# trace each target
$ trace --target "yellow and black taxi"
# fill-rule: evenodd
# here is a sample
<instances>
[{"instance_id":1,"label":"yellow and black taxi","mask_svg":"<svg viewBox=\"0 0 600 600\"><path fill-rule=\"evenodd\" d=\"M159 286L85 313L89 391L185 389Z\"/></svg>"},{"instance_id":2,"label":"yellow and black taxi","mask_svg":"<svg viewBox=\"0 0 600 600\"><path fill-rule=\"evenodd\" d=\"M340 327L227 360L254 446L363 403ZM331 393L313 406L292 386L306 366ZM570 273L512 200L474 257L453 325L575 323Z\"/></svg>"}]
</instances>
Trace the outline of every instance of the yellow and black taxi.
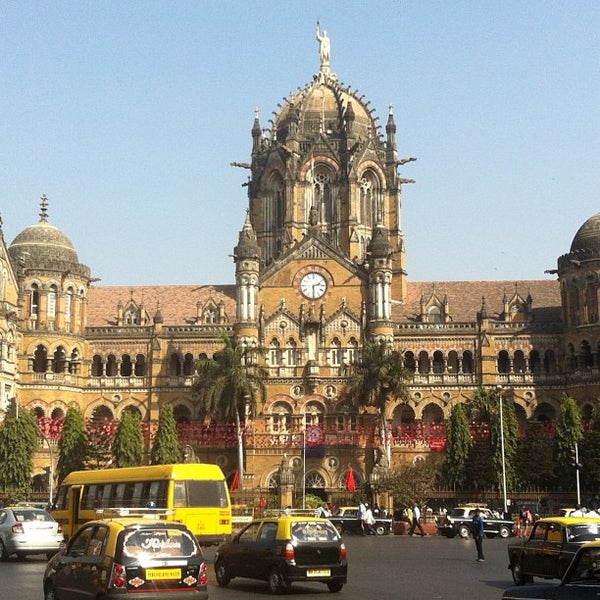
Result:
<instances>
[{"instance_id":1,"label":"yellow and black taxi","mask_svg":"<svg viewBox=\"0 0 600 600\"><path fill-rule=\"evenodd\" d=\"M110 599L130 595L140 600L204 600L208 598L206 565L200 548L194 536L185 525L160 519L158 515L115 516L87 522L78 529L63 548L48 563L43 578L44 600L80 600L94 598Z\"/></svg>"},{"instance_id":2,"label":"yellow and black taxi","mask_svg":"<svg viewBox=\"0 0 600 600\"><path fill-rule=\"evenodd\" d=\"M509 568L512 572L514 582L518 585L532 583L533 577L550 578L561 578L578 550L585 543L596 540L600 540L600 517L550 517L537 520L529 537L519 542L508 545Z\"/></svg>"},{"instance_id":3,"label":"yellow and black taxi","mask_svg":"<svg viewBox=\"0 0 600 600\"><path fill-rule=\"evenodd\" d=\"M347 550L337 530L328 519L309 516L303 514L287 515L261 518L250 523L235 536L232 540L221 545L216 552L214 565L217 582L220 586L226 587L234 577L250 578L267 581L269 589L274 594L283 593L295 582L318 582L326 584L330 592L339 592L347 580Z\"/></svg>"},{"instance_id":4,"label":"yellow and black taxi","mask_svg":"<svg viewBox=\"0 0 600 600\"><path fill-rule=\"evenodd\" d=\"M600 596L600 542L589 542L580 547L564 575L560 583L542 583L508 588L504 592L502 598L506 600L537 599L542 600L597 600Z\"/></svg>"}]
</instances>

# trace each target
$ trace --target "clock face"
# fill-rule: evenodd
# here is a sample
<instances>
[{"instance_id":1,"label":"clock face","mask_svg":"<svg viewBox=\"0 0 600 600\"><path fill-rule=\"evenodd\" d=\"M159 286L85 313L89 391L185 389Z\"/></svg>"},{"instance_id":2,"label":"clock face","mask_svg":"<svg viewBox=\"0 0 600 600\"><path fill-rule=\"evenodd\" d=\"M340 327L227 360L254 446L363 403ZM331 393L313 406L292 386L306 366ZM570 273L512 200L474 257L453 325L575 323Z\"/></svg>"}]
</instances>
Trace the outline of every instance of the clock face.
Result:
<instances>
[{"instance_id":1,"label":"clock face","mask_svg":"<svg viewBox=\"0 0 600 600\"><path fill-rule=\"evenodd\" d=\"M307 299L317 299L322 297L327 290L327 282L324 276L317 272L310 272L303 276L300 282L300 291Z\"/></svg>"}]
</instances>

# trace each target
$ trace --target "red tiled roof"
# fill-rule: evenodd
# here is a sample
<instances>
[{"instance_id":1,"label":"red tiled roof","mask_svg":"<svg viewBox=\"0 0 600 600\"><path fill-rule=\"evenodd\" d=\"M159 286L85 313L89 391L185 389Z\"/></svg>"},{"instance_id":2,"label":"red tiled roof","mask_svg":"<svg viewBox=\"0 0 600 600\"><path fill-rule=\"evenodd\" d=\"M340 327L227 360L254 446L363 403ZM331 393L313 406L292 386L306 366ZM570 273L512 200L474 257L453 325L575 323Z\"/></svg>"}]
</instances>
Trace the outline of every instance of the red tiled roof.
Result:
<instances>
[{"instance_id":1,"label":"red tiled roof","mask_svg":"<svg viewBox=\"0 0 600 600\"><path fill-rule=\"evenodd\" d=\"M532 280L510 281L459 281L409 282L407 298L402 304L393 303L393 319L397 322L405 322L414 321L420 314L420 302L422 297L426 303L434 293L440 301L448 300L448 311L454 322L474 322L482 306L482 297L485 301L487 313L490 318L497 318L504 310L503 300L505 296L510 301L516 292L524 300L531 294L534 319L538 322L560 321L561 315L560 292L558 280Z\"/></svg>"},{"instance_id":2,"label":"red tiled roof","mask_svg":"<svg viewBox=\"0 0 600 600\"><path fill-rule=\"evenodd\" d=\"M229 323L233 323L236 315L235 300L235 285L229 285L215 286L211 285L170 285L166 286L120 286L94 287L90 288L88 298L87 325L91 327L100 327L110 325L116 325L118 306L119 301L125 308L131 299L138 306L143 305L150 318L154 317L159 306L165 325L182 325L195 323L198 312L198 303L201 308L212 302L217 306L223 301L226 316Z\"/></svg>"}]
</instances>

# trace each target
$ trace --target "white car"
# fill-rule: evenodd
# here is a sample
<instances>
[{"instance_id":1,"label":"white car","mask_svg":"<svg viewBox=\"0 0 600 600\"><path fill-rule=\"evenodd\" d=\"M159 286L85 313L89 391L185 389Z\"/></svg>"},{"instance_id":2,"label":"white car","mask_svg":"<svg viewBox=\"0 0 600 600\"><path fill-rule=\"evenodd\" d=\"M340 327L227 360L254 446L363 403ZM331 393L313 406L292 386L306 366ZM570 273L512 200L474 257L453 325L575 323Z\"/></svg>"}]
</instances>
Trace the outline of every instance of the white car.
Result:
<instances>
[{"instance_id":1,"label":"white car","mask_svg":"<svg viewBox=\"0 0 600 600\"><path fill-rule=\"evenodd\" d=\"M23 558L28 555L39 554L45 554L49 558L57 553L64 538L61 525L45 510L29 506L15 506L0 509L0 560L4 561L14 554L19 558Z\"/></svg>"}]
</instances>

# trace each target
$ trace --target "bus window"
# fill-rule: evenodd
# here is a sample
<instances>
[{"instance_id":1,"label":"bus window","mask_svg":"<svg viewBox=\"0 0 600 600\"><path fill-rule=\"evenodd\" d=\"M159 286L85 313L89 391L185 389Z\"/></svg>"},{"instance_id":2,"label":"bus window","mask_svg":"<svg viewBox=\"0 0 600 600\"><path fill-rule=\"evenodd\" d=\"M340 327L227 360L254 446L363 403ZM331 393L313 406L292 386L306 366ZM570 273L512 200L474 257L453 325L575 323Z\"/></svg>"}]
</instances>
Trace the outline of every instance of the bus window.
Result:
<instances>
[{"instance_id":1,"label":"bus window","mask_svg":"<svg viewBox=\"0 0 600 600\"><path fill-rule=\"evenodd\" d=\"M188 506L187 500L186 481L174 481L174 508L180 508Z\"/></svg>"},{"instance_id":2,"label":"bus window","mask_svg":"<svg viewBox=\"0 0 600 600\"><path fill-rule=\"evenodd\" d=\"M226 507L228 504L224 481L208 481L193 480L187 481L188 501L188 506L211 507Z\"/></svg>"}]
</instances>

